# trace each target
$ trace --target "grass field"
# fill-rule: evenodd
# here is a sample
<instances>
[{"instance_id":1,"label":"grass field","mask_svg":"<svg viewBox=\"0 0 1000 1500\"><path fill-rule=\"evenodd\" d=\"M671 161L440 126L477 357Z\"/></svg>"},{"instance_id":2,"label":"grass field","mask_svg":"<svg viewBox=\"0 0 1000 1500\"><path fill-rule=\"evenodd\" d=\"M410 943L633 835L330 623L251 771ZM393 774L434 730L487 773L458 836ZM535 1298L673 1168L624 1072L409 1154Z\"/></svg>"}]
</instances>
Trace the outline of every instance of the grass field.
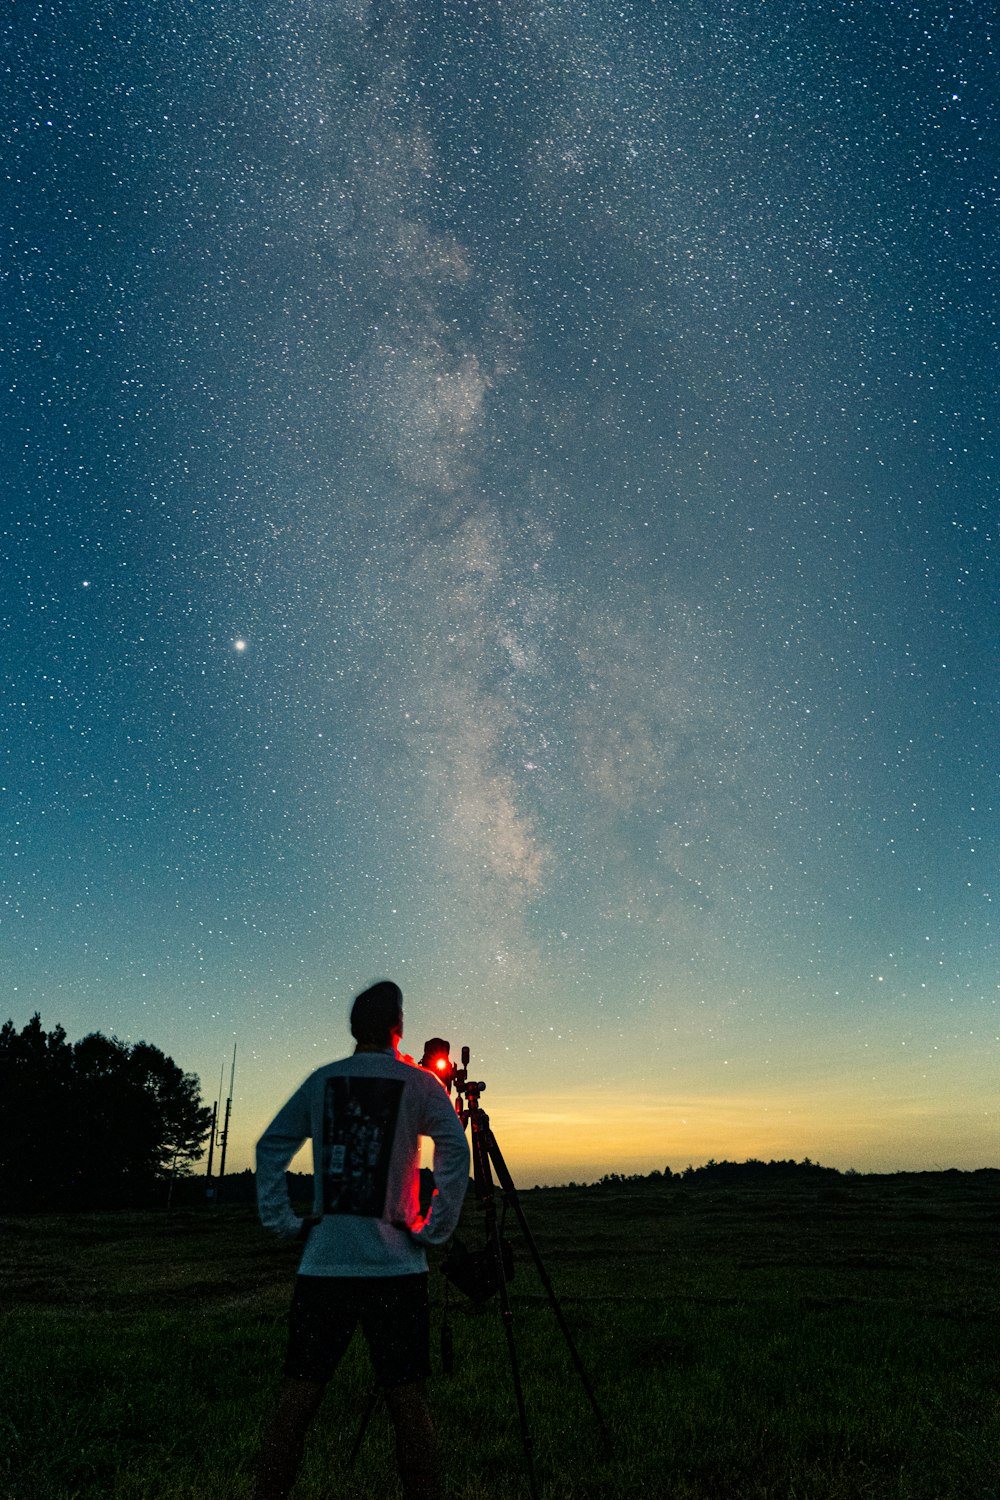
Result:
<instances>
[{"instance_id":1,"label":"grass field","mask_svg":"<svg viewBox=\"0 0 1000 1500\"><path fill-rule=\"evenodd\" d=\"M513 1219L507 1221L518 1270L512 1289L517 1339L542 1491L547 1500L668 1500L1000 1500L1000 1357L997 1334L1000 1174L981 1173L865 1178L725 1189L664 1183L527 1191L520 1198L614 1437L614 1453L604 1455L594 1420ZM277 1381L296 1252L266 1237L249 1208L223 1206L162 1213L24 1217L2 1221L3 1356L0 1371L0 1498L7 1500L231 1500L247 1495L260 1422ZM434 1376L432 1395L453 1500L511 1500L528 1494L504 1336L495 1303L478 1312L454 1294L455 1370ZM354 1471L344 1467L370 1387L366 1352L356 1342L328 1391L296 1493L303 1500L362 1500L398 1493L385 1418L375 1416ZM479 1210L467 1204L462 1233L471 1244L481 1236ZM439 1309L444 1285L435 1269L430 1288Z\"/></svg>"}]
</instances>

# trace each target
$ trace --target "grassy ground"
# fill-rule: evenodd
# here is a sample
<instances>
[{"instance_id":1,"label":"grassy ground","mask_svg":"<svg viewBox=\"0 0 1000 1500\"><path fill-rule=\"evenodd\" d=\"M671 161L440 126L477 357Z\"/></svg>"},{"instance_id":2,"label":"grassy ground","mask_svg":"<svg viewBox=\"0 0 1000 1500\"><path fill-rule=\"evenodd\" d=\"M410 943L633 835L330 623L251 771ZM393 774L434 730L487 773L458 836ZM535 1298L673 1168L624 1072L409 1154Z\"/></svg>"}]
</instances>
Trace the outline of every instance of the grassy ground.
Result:
<instances>
[{"instance_id":1,"label":"grassy ground","mask_svg":"<svg viewBox=\"0 0 1000 1500\"><path fill-rule=\"evenodd\" d=\"M520 1198L614 1437L613 1455L604 1455L592 1414L513 1219L515 1327L544 1500L668 1500L1000 1500L1000 1359L998 1355L996 1251L1000 1198L996 1174L943 1175L727 1189L661 1184L526 1192ZM264 1236L250 1209L225 1206L163 1214L20 1218L2 1221L3 1358L0 1362L0 1500L236 1500L247 1495L259 1426L277 1379L296 1253ZM435 1376L432 1393L453 1500L511 1500L528 1494L504 1337L494 1302L481 1312L455 1301L455 1374ZM361 1500L397 1492L385 1417L375 1417L354 1471L344 1466L370 1386L366 1353L355 1345L331 1385L296 1493L303 1500ZM471 1206L462 1232L472 1244L480 1238L479 1212ZM439 1308L444 1284L432 1274L432 1296Z\"/></svg>"}]
</instances>

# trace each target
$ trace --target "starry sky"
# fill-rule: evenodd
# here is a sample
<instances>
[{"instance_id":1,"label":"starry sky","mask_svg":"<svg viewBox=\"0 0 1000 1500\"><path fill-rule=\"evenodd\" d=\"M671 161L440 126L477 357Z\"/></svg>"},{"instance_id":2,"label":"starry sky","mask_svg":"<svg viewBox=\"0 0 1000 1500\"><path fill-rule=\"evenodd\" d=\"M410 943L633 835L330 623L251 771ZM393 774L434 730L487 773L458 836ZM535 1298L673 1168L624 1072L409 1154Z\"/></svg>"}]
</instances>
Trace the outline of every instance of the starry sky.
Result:
<instances>
[{"instance_id":1,"label":"starry sky","mask_svg":"<svg viewBox=\"0 0 1000 1500\"><path fill-rule=\"evenodd\" d=\"M795 1156L858 1170L997 1165L997 669L998 73L990 7L978 3L469 0L24 2L5 17L1 140L0 933L4 1017L152 1041L200 1077L209 1103L238 1044L230 1166L248 1166L253 1139L306 1072L349 1049L349 999L376 976L403 985L410 1048L436 1033L469 1045L502 1150L523 1185L724 1158Z\"/></svg>"}]
</instances>

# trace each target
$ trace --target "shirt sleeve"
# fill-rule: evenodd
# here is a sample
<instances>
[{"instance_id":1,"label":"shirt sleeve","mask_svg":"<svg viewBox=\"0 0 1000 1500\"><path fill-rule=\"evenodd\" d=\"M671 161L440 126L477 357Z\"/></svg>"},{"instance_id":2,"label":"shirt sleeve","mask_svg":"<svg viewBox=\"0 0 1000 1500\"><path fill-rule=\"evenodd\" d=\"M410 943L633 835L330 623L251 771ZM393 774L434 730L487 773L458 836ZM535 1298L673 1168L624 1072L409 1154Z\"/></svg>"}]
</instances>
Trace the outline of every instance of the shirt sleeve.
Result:
<instances>
[{"instance_id":1,"label":"shirt sleeve","mask_svg":"<svg viewBox=\"0 0 1000 1500\"><path fill-rule=\"evenodd\" d=\"M303 1143L311 1134L308 1080L297 1091L282 1108L260 1138L256 1148L256 1186L259 1217L263 1225L286 1238L297 1238L301 1228L301 1221L291 1208L285 1173L290 1162Z\"/></svg>"},{"instance_id":2,"label":"shirt sleeve","mask_svg":"<svg viewBox=\"0 0 1000 1500\"><path fill-rule=\"evenodd\" d=\"M433 1170L435 1183L435 1191L427 1218L413 1236L417 1243L424 1246L443 1245L451 1236L458 1222L469 1180L470 1152L465 1132L446 1091L435 1079L429 1079L432 1087L428 1090L421 1133L430 1137L434 1144Z\"/></svg>"}]
</instances>

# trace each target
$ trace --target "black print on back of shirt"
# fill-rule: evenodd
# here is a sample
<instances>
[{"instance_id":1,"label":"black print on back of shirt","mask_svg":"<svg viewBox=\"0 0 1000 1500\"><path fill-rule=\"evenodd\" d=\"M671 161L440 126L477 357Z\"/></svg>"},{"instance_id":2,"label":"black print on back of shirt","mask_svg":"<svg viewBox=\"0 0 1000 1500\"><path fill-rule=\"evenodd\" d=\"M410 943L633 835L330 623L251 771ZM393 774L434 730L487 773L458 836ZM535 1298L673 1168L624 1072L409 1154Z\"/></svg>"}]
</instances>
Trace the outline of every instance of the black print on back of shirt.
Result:
<instances>
[{"instance_id":1,"label":"black print on back of shirt","mask_svg":"<svg viewBox=\"0 0 1000 1500\"><path fill-rule=\"evenodd\" d=\"M325 1087L322 1168L324 1213L380 1217L384 1211L390 1163L403 1084L402 1080L340 1076L327 1079Z\"/></svg>"}]
</instances>

